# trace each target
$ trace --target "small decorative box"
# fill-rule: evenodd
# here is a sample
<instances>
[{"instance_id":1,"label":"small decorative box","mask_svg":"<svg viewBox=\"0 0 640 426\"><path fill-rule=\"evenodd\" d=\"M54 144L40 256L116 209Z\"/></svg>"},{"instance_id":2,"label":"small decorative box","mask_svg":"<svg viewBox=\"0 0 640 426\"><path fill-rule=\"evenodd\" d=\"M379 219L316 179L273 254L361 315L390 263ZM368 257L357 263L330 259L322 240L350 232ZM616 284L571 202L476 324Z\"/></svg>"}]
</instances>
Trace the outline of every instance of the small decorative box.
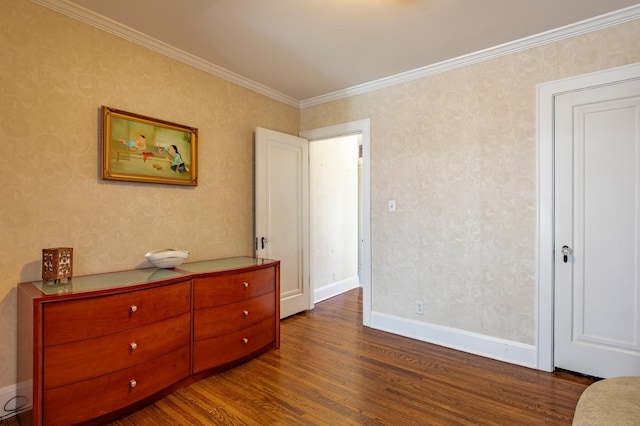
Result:
<instances>
[{"instance_id":1,"label":"small decorative box","mask_svg":"<svg viewBox=\"0 0 640 426\"><path fill-rule=\"evenodd\" d=\"M47 281L60 282L61 278L71 279L73 270L73 248L50 248L42 250L42 277L43 281Z\"/></svg>"}]
</instances>

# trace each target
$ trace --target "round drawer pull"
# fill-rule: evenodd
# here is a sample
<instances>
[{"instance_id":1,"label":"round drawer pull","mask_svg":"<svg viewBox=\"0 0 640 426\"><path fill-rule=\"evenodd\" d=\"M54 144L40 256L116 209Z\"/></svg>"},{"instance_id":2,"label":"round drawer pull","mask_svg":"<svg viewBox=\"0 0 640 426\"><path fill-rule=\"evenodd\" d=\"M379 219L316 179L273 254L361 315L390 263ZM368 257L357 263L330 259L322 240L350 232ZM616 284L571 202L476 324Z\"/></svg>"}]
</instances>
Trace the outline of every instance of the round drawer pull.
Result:
<instances>
[{"instance_id":1,"label":"round drawer pull","mask_svg":"<svg viewBox=\"0 0 640 426\"><path fill-rule=\"evenodd\" d=\"M248 338L243 338L242 340L244 344L248 344L249 340Z\"/></svg>"},{"instance_id":2,"label":"round drawer pull","mask_svg":"<svg viewBox=\"0 0 640 426\"><path fill-rule=\"evenodd\" d=\"M138 309L139 308L135 305L131 305L130 307L130 311L132 312L136 312Z\"/></svg>"},{"instance_id":3,"label":"round drawer pull","mask_svg":"<svg viewBox=\"0 0 640 426\"><path fill-rule=\"evenodd\" d=\"M131 388L135 388L137 385L137 384L136 380L132 379L131 381L130 379L130 386Z\"/></svg>"},{"instance_id":4,"label":"round drawer pull","mask_svg":"<svg viewBox=\"0 0 640 426\"><path fill-rule=\"evenodd\" d=\"M243 314L246 318L249 314L249 311L247 310L243 310Z\"/></svg>"},{"instance_id":5,"label":"round drawer pull","mask_svg":"<svg viewBox=\"0 0 640 426\"><path fill-rule=\"evenodd\" d=\"M131 350L133 350L137 349L138 346L136 342L132 342L131 344L130 342L130 346Z\"/></svg>"},{"instance_id":6,"label":"round drawer pull","mask_svg":"<svg viewBox=\"0 0 640 426\"><path fill-rule=\"evenodd\" d=\"M249 283L247 282L243 282L243 284L244 288L248 288L249 287Z\"/></svg>"}]
</instances>

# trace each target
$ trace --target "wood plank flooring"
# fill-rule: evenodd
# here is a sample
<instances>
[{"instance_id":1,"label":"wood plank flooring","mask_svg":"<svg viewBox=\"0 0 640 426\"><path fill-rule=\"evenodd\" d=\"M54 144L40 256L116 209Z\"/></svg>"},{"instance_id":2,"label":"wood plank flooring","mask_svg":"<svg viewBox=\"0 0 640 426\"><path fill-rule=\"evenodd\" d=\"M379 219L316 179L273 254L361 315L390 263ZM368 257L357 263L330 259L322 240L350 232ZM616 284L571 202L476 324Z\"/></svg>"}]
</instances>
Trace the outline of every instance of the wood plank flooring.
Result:
<instances>
[{"instance_id":1,"label":"wood plank flooring","mask_svg":"<svg viewBox=\"0 0 640 426\"><path fill-rule=\"evenodd\" d=\"M136 412L112 422L112 426L149 425L375 425L570 425L578 397L593 380L564 373L546 373L460 352L363 327L361 309L361 291L355 290L317 304L315 310L284 319L281 324L281 349L270 351L240 366L190 385Z\"/></svg>"},{"instance_id":2,"label":"wood plank flooring","mask_svg":"<svg viewBox=\"0 0 640 426\"><path fill-rule=\"evenodd\" d=\"M282 320L281 328L281 349L272 350L245 364L182 389L147 407L110 424L116 426L141 425L484 425L570 425L577 400L584 389L592 380L563 373L546 373L452 350L363 327L361 309L361 291L355 290L317 304L315 310Z\"/></svg>"}]
</instances>

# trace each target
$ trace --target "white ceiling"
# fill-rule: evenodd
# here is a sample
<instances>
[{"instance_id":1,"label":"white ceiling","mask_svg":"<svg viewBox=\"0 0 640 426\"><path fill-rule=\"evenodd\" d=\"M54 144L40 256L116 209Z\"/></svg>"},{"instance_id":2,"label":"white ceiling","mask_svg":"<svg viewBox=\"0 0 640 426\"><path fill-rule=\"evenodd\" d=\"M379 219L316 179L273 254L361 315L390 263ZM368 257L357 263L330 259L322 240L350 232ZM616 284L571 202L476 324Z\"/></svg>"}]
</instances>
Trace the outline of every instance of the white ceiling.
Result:
<instances>
[{"instance_id":1,"label":"white ceiling","mask_svg":"<svg viewBox=\"0 0 640 426\"><path fill-rule=\"evenodd\" d=\"M183 0L32 0L38 3L142 43L153 44L158 50L178 52L173 55L212 68L235 79L263 89L295 103L334 93L509 43L553 30L633 6L622 13L640 13L639 2L633 0Z\"/></svg>"}]
</instances>

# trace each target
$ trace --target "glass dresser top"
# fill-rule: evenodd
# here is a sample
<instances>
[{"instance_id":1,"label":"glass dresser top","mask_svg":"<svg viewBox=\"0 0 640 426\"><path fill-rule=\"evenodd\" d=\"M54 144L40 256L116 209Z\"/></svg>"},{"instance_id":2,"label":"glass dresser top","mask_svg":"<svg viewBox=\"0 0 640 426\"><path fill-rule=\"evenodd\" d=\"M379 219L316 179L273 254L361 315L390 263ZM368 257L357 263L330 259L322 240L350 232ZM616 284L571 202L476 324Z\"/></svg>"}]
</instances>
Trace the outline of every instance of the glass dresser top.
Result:
<instances>
[{"instance_id":1,"label":"glass dresser top","mask_svg":"<svg viewBox=\"0 0 640 426\"><path fill-rule=\"evenodd\" d=\"M267 264L272 263L272 260L259 258L245 257L236 257L232 258L220 259L181 264L177 269L188 272L192 274L223 271Z\"/></svg>"},{"instance_id":2,"label":"glass dresser top","mask_svg":"<svg viewBox=\"0 0 640 426\"><path fill-rule=\"evenodd\" d=\"M39 281L31 283L45 295L50 295L96 291L105 289L150 283L156 281L185 277L189 278L194 274L209 273L244 268L272 263L272 260L248 257L229 258L195 262L183 264L173 269L150 268L73 277L70 281L63 277L59 283Z\"/></svg>"},{"instance_id":3,"label":"glass dresser top","mask_svg":"<svg viewBox=\"0 0 640 426\"><path fill-rule=\"evenodd\" d=\"M116 287L122 287L173 278L177 278L190 275L178 270L172 269L147 268L149 269L142 269L91 275L74 277L69 281L65 278L61 279L59 283L38 281L32 284L47 295L61 294L66 293L75 293L101 290Z\"/></svg>"}]
</instances>

